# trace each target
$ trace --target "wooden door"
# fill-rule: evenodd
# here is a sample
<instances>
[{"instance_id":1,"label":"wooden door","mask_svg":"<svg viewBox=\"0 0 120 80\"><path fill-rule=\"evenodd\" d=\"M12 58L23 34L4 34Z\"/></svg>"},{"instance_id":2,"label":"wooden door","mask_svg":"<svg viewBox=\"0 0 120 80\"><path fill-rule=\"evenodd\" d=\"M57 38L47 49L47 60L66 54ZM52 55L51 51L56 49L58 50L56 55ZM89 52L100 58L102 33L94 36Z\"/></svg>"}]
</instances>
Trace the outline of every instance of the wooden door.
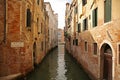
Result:
<instances>
[{"instance_id":1,"label":"wooden door","mask_svg":"<svg viewBox=\"0 0 120 80\"><path fill-rule=\"evenodd\" d=\"M112 55L108 53L104 53L104 71L103 76L104 78L102 79L107 80L112 80Z\"/></svg>"}]
</instances>

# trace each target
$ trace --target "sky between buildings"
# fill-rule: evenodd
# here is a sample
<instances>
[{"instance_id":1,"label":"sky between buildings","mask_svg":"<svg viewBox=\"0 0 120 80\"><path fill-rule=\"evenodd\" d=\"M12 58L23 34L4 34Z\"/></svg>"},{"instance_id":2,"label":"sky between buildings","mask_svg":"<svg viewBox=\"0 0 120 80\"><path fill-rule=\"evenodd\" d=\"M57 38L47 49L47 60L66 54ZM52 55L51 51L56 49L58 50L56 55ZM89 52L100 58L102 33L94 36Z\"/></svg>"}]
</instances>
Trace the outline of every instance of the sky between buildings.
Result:
<instances>
[{"instance_id":1,"label":"sky between buildings","mask_svg":"<svg viewBox=\"0 0 120 80\"><path fill-rule=\"evenodd\" d=\"M67 2L71 3L72 0L43 0L46 2L50 2L53 10L54 10L55 13L58 13L58 28L62 28L63 29L65 25L65 14L66 4Z\"/></svg>"}]
</instances>

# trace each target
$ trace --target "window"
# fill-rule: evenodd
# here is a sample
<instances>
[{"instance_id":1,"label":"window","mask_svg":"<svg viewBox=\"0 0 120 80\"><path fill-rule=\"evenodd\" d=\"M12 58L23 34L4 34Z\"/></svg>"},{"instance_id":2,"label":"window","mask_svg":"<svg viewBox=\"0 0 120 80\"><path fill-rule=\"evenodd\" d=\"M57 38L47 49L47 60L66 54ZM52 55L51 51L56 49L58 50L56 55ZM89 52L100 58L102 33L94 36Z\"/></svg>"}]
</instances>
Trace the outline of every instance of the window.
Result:
<instances>
[{"instance_id":1,"label":"window","mask_svg":"<svg viewBox=\"0 0 120 80\"><path fill-rule=\"evenodd\" d=\"M89 50L88 49L88 44L89 43L85 42L85 51Z\"/></svg>"},{"instance_id":2,"label":"window","mask_svg":"<svg viewBox=\"0 0 120 80\"><path fill-rule=\"evenodd\" d=\"M41 43L41 49L43 52L43 40Z\"/></svg>"},{"instance_id":3,"label":"window","mask_svg":"<svg viewBox=\"0 0 120 80\"><path fill-rule=\"evenodd\" d=\"M43 25L41 22L41 32L42 34L42 29Z\"/></svg>"},{"instance_id":4,"label":"window","mask_svg":"<svg viewBox=\"0 0 120 80\"><path fill-rule=\"evenodd\" d=\"M119 65L120 63L120 43L118 46L119 58Z\"/></svg>"},{"instance_id":5,"label":"window","mask_svg":"<svg viewBox=\"0 0 120 80\"><path fill-rule=\"evenodd\" d=\"M111 21L111 0L105 0L104 3L104 22L108 22Z\"/></svg>"},{"instance_id":6,"label":"window","mask_svg":"<svg viewBox=\"0 0 120 80\"><path fill-rule=\"evenodd\" d=\"M76 15L78 12L78 7L75 7L75 11L74 9Z\"/></svg>"},{"instance_id":7,"label":"window","mask_svg":"<svg viewBox=\"0 0 120 80\"><path fill-rule=\"evenodd\" d=\"M76 39L76 46L78 46L78 39Z\"/></svg>"},{"instance_id":8,"label":"window","mask_svg":"<svg viewBox=\"0 0 120 80\"><path fill-rule=\"evenodd\" d=\"M73 41L73 45L79 46L78 45L78 39L74 39Z\"/></svg>"},{"instance_id":9,"label":"window","mask_svg":"<svg viewBox=\"0 0 120 80\"><path fill-rule=\"evenodd\" d=\"M81 24L79 22L78 27L78 33L80 33L81 29Z\"/></svg>"},{"instance_id":10,"label":"window","mask_svg":"<svg viewBox=\"0 0 120 80\"><path fill-rule=\"evenodd\" d=\"M97 13L98 9L97 8L93 10L92 13L92 21L93 27L97 26L97 20L98 22L97 17Z\"/></svg>"},{"instance_id":11,"label":"window","mask_svg":"<svg viewBox=\"0 0 120 80\"><path fill-rule=\"evenodd\" d=\"M37 18L37 29L39 35L40 33L40 29L39 22L39 18Z\"/></svg>"},{"instance_id":12,"label":"window","mask_svg":"<svg viewBox=\"0 0 120 80\"><path fill-rule=\"evenodd\" d=\"M97 43L93 43L93 54L96 55L97 53Z\"/></svg>"},{"instance_id":13,"label":"window","mask_svg":"<svg viewBox=\"0 0 120 80\"><path fill-rule=\"evenodd\" d=\"M37 4L39 5L39 0L37 0Z\"/></svg>"},{"instance_id":14,"label":"window","mask_svg":"<svg viewBox=\"0 0 120 80\"><path fill-rule=\"evenodd\" d=\"M26 24L27 22L26 26L28 27L31 27L31 14L30 9L27 9L27 17Z\"/></svg>"},{"instance_id":15,"label":"window","mask_svg":"<svg viewBox=\"0 0 120 80\"><path fill-rule=\"evenodd\" d=\"M82 0L82 4L83 6L87 4L87 0Z\"/></svg>"},{"instance_id":16,"label":"window","mask_svg":"<svg viewBox=\"0 0 120 80\"><path fill-rule=\"evenodd\" d=\"M39 27L39 18L37 18L37 27Z\"/></svg>"},{"instance_id":17,"label":"window","mask_svg":"<svg viewBox=\"0 0 120 80\"><path fill-rule=\"evenodd\" d=\"M83 31L87 30L88 28L88 22L87 18L83 20Z\"/></svg>"},{"instance_id":18,"label":"window","mask_svg":"<svg viewBox=\"0 0 120 80\"><path fill-rule=\"evenodd\" d=\"M78 22L76 22L76 32L78 32Z\"/></svg>"},{"instance_id":19,"label":"window","mask_svg":"<svg viewBox=\"0 0 120 80\"><path fill-rule=\"evenodd\" d=\"M75 44L73 39L73 46Z\"/></svg>"}]
</instances>

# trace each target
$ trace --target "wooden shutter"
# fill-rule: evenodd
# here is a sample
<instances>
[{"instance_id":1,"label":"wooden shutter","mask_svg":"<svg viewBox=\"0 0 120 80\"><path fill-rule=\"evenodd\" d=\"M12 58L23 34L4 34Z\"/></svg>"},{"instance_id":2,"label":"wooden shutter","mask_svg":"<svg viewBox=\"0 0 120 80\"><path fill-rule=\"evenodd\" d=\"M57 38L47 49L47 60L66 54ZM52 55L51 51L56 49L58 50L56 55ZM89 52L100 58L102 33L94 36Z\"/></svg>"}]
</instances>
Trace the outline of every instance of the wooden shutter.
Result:
<instances>
[{"instance_id":1,"label":"wooden shutter","mask_svg":"<svg viewBox=\"0 0 120 80\"><path fill-rule=\"evenodd\" d=\"M93 27L97 26L97 8L93 10L92 13L92 23Z\"/></svg>"},{"instance_id":2,"label":"wooden shutter","mask_svg":"<svg viewBox=\"0 0 120 80\"><path fill-rule=\"evenodd\" d=\"M107 22L111 21L111 0L105 0L104 5L104 22Z\"/></svg>"}]
</instances>

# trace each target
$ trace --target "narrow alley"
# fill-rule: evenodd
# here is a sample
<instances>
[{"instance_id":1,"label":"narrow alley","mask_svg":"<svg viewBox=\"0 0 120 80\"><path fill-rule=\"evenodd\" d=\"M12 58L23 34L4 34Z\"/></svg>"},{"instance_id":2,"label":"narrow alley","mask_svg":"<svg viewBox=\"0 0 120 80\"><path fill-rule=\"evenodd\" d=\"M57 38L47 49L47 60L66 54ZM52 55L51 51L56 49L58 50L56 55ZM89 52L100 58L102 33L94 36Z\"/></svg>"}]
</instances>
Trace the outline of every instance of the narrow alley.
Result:
<instances>
[{"instance_id":1,"label":"narrow alley","mask_svg":"<svg viewBox=\"0 0 120 80\"><path fill-rule=\"evenodd\" d=\"M27 80L90 80L88 76L83 70L81 67L71 55L67 53L65 53L64 46L65 45L59 45L58 48L56 48L48 54L42 62L42 63L39 64L35 69L35 70L28 74L25 78Z\"/></svg>"}]
</instances>

